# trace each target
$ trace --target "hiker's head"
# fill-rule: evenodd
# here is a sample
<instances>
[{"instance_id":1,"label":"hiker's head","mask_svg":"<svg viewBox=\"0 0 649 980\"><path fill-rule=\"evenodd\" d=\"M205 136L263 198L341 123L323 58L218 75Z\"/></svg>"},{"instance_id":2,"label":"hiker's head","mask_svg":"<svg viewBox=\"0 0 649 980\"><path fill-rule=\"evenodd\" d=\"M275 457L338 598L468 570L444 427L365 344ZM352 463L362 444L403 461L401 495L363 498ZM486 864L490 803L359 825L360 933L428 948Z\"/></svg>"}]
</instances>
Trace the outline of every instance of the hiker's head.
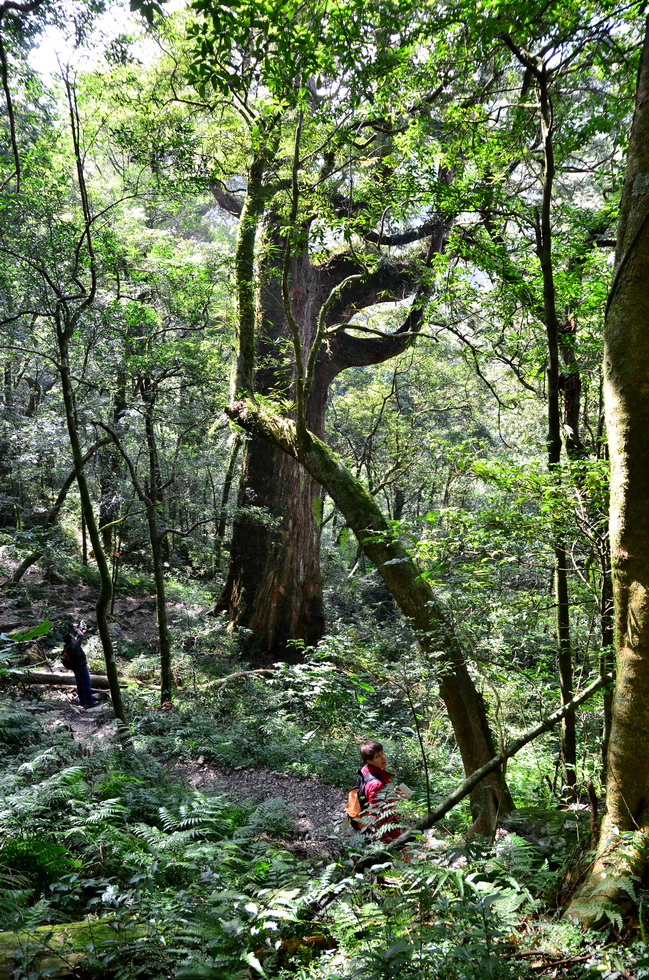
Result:
<instances>
[{"instance_id":1,"label":"hiker's head","mask_svg":"<svg viewBox=\"0 0 649 980\"><path fill-rule=\"evenodd\" d=\"M383 747L380 742L374 740L370 740L360 745L360 751L361 757L364 763L369 763L380 768L385 768L387 762Z\"/></svg>"}]
</instances>

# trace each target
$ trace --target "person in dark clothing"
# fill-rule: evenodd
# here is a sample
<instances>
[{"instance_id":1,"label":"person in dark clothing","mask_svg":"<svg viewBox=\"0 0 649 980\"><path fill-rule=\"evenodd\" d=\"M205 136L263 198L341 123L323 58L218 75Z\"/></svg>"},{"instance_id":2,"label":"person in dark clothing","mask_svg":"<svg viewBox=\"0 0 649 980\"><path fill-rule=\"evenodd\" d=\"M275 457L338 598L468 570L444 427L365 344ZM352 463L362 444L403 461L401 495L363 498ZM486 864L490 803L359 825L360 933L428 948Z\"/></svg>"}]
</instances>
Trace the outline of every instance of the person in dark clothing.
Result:
<instances>
[{"instance_id":1,"label":"person in dark clothing","mask_svg":"<svg viewBox=\"0 0 649 980\"><path fill-rule=\"evenodd\" d=\"M67 666L74 672L79 702L85 708L93 707L100 703L97 699L93 697L90 677L85 653L82 647L85 636L85 630L74 624L69 632L64 635L63 662Z\"/></svg>"}]
</instances>

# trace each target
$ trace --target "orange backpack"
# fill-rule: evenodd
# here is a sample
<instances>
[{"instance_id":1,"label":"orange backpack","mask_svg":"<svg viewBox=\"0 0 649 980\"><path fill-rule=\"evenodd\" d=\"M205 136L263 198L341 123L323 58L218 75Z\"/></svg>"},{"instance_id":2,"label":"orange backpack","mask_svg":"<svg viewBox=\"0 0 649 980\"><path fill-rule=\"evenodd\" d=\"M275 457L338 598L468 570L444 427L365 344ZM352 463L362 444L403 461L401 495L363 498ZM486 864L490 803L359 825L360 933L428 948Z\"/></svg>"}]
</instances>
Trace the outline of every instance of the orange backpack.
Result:
<instances>
[{"instance_id":1,"label":"orange backpack","mask_svg":"<svg viewBox=\"0 0 649 980\"><path fill-rule=\"evenodd\" d=\"M366 821L362 821L358 819L368 807L368 801L365 792L365 787L368 782L375 779L379 779L379 777L372 773L364 774L362 770L358 770L358 774L353 786L348 793L348 798L345 808L350 823L354 830L358 831L362 831L366 825Z\"/></svg>"}]
</instances>

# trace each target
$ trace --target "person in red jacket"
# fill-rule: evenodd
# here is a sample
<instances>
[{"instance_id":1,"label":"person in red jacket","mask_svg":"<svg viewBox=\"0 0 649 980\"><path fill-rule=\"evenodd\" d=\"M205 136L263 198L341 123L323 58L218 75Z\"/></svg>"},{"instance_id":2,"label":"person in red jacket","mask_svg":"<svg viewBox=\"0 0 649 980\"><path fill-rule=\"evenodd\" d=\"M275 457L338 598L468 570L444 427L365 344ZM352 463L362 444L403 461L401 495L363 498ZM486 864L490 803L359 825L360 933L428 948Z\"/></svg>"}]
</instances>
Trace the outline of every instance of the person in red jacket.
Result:
<instances>
[{"instance_id":1,"label":"person in red jacket","mask_svg":"<svg viewBox=\"0 0 649 980\"><path fill-rule=\"evenodd\" d=\"M387 761L382 744L373 740L369 740L360 746L360 752L364 765L360 772L365 778L363 792L368 805L368 813L370 821L366 829L369 839L387 843L397 838L401 833L394 807L396 800L401 798L401 793L393 791L384 791L393 779L393 775L386 770Z\"/></svg>"}]
</instances>

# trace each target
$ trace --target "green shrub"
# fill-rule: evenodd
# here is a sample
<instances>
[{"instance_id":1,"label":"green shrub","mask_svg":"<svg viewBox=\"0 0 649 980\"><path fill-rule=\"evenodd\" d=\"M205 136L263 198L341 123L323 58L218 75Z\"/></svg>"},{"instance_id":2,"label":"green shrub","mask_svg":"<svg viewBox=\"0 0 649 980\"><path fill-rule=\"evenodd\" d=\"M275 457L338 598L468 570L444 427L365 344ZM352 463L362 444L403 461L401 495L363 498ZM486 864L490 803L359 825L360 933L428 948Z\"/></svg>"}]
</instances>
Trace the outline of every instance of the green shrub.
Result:
<instances>
[{"instance_id":1,"label":"green shrub","mask_svg":"<svg viewBox=\"0 0 649 980\"><path fill-rule=\"evenodd\" d=\"M43 739L43 735L38 721L26 712L6 702L0 702L0 758L7 755L15 756L27 746L38 745Z\"/></svg>"},{"instance_id":2,"label":"green shrub","mask_svg":"<svg viewBox=\"0 0 649 980\"><path fill-rule=\"evenodd\" d=\"M6 876L14 874L27 881L38 895L44 894L50 885L72 870L77 864L68 850L50 837L38 837L26 836L7 840L0 847L0 868Z\"/></svg>"}]
</instances>

